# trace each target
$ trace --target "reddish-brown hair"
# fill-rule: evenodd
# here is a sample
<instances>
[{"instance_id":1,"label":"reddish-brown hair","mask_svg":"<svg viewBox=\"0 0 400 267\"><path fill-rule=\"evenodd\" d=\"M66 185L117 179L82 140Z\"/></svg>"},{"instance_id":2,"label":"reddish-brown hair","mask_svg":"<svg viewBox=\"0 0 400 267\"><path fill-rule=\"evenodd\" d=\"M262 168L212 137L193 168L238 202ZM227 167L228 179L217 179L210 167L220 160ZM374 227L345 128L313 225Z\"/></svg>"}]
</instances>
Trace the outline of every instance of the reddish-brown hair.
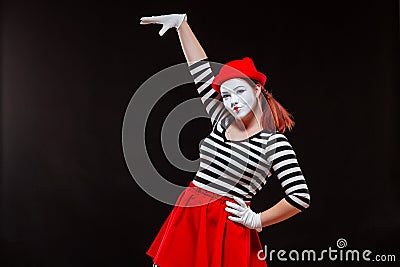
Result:
<instances>
[{"instance_id":1,"label":"reddish-brown hair","mask_svg":"<svg viewBox=\"0 0 400 267\"><path fill-rule=\"evenodd\" d=\"M282 133L286 131L286 130L290 131L294 126L294 122L292 114L287 111L277 100L273 97L271 92L268 92L262 85L262 89L263 94L267 101L269 108L264 108L262 118L263 127L268 130L276 130Z\"/></svg>"},{"instance_id":2,"label":"reddish-brown hair","mask_svg":"<svg viewBox=\"0 0 400 267\"><path fill-rule=\"evenodd\" d=\"M246 79L250 84L254 86L254 84L261 86L261 91L264 97L264 100L262 106L263 110L262 119L262 124L263 128L271 132L276 131L283 133L288 130L289 132L294 127L295 123L292 114L287 111L273 96L271 92L265 89L263 85L259 82L251 79Z\"/></svg>"}]
</instances>

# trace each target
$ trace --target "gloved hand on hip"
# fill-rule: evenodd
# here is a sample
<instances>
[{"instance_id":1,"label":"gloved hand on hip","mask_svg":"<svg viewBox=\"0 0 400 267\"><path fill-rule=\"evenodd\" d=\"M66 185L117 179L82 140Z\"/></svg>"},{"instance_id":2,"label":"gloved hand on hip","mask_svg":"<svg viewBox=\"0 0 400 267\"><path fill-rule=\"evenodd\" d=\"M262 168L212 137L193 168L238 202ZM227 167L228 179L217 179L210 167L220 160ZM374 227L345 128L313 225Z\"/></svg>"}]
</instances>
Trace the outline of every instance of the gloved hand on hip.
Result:
<instances>
[{"instance_id":1,"label":"gloved hand on hip","mask_svg":"<svg viewBox=\"0 0 400 267\"><path fill-rule=\"evenodd\" d=\"M182 22L187 20L187 18L186 14L171 14L167 15L156 16L146 17L142 17L140 20L140 24L161 24L162 28L159 32L159 36L163 36L166 31L171 28L174 27L177 29L181 26Z\"/></svg>"},{"instance_id":2,"label":"gloved hand on hip","mask_svg":"<svg viewBox=\"0 0 400 267\"><path fill-rule=\"evenodd\" d=\"M233 197L235 201L239 203L241 205L227 201L226 202L227 207L224 209L228 212L238 217L230 216L228 216L228 219L232 220L232 221L240 223L247 227L251 229L255 229L259 232L263 231L262 230L262 227L260 213L256 213L248 206L246 204L243 200L237 197Z\"/></svg>"}]
</instances>

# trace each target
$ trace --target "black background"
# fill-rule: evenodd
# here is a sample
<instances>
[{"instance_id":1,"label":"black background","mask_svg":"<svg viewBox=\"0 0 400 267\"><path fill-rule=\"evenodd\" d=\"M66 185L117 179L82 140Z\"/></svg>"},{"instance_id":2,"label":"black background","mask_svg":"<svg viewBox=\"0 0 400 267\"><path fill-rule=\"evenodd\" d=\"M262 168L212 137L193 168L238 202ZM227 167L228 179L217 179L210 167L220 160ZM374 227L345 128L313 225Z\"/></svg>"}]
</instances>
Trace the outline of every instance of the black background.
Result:
<instances>
[{"instance_id":1,"label":"black background","mask_svg":"<svg viewBox=\"0 0 400 267\"><path fill-rule=\"evenodd\" d=\"M159 25L139 25L139 17L174 13L188 13L188 21L212 61L223 62L248 56L252 57L258 69L266 73L275 96L294 116L297 126L287 135L294 148L311 191L311 205L309 209L284 222L265 228L260 234L261 242L270 249L321 249L336 248L337 238L347 239L347 249L370 250L375 254L395 254L400 261L398 241L400 237L398 136L399 42L398 1L271 1L247 2L187 1L183 2L159 1L3 1L2 6L2 24L1 83L2 108L1 247L0 266L151 266L151 260L145 253L172 207L156 200L141 190L132 178L125 163L121 141L122 122L126 108L135 91L145 80L162 69L184 61L177 34L172 29L162 37L158 36ZM163 116L154 116L149 124L153 131L149 147L158 170L171 179L187 185L195 173L180 171L169 164L163 156L159 142L159 131ZM181 134L182 150L188 158L196 159L199 140L207 135L211 124L205 119L197 119L186 125ZM280 186L274 177L254 200L254 209L261 211L271 206L282 197ZM173 100L159 105L159 114L165 114L177 103L196 95L195 86L188 86L174 95ZM372 266L378 263L325 261L328 266ZM275 260L268 266L308 266L310 262L280 262ZM378 266L392 266L389 262Z\"/></svg>"}]
</instances>

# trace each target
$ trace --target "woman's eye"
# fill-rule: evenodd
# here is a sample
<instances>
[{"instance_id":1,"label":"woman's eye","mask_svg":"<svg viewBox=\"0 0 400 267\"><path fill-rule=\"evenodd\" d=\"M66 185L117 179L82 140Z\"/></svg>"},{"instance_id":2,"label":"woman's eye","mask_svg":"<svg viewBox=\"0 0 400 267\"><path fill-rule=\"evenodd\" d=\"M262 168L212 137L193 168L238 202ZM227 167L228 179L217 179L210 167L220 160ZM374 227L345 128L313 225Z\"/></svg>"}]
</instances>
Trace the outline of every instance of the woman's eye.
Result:
<instances>
[{"instance_id":1,"label":"woman's eye","mask_svg":"<svg viewBox=\"0 0 400 267\"><path fill-rule=\"evenodd\" d=\"M246 90L241 89L236 91L239 93L241 93L245 91Z\"/></svg>"},{"instance_id":2,"label":"woman's eye","mask_svg":"<svg viewBox=\"0 0 400 267\"><path fill-rule=\"evenodd\" d=\"M229 95L224 95L221 97L225 98L229 97Z\"/></svg>"}]
</instances>

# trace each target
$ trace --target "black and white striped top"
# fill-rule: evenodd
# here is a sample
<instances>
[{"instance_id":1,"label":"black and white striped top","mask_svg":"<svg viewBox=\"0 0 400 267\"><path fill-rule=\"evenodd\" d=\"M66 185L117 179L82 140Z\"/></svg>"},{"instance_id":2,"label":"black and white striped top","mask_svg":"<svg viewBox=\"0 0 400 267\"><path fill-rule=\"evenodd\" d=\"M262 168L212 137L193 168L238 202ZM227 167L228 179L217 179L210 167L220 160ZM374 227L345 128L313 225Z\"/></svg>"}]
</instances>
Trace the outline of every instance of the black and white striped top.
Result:
<instances>
[{"instance_id":1,"label":"black and white striped top","mask_svg":"<svg viewBox=\"0 0 400 267\"><path fill-rule=\"evenodd\" d=\"M189 69L206 110L210 117L213 128L209 135L200 142L200 166L193 180L196 186L220 195L229 197L236 196L246 201L250 201L254 195L258 193L266 183L268 177L275 173L285 193L285 199L292 205L301 210L308 208L310 201L310 193L293 149L285 135L278 132L270 132L263 130L241 141L227 140L225 132L234 118L224 106L221 95L212 88L211 84L214 78L212 69L207 59L203 59L193 64L189 65Z\"/></svg>"}]
</instances>

